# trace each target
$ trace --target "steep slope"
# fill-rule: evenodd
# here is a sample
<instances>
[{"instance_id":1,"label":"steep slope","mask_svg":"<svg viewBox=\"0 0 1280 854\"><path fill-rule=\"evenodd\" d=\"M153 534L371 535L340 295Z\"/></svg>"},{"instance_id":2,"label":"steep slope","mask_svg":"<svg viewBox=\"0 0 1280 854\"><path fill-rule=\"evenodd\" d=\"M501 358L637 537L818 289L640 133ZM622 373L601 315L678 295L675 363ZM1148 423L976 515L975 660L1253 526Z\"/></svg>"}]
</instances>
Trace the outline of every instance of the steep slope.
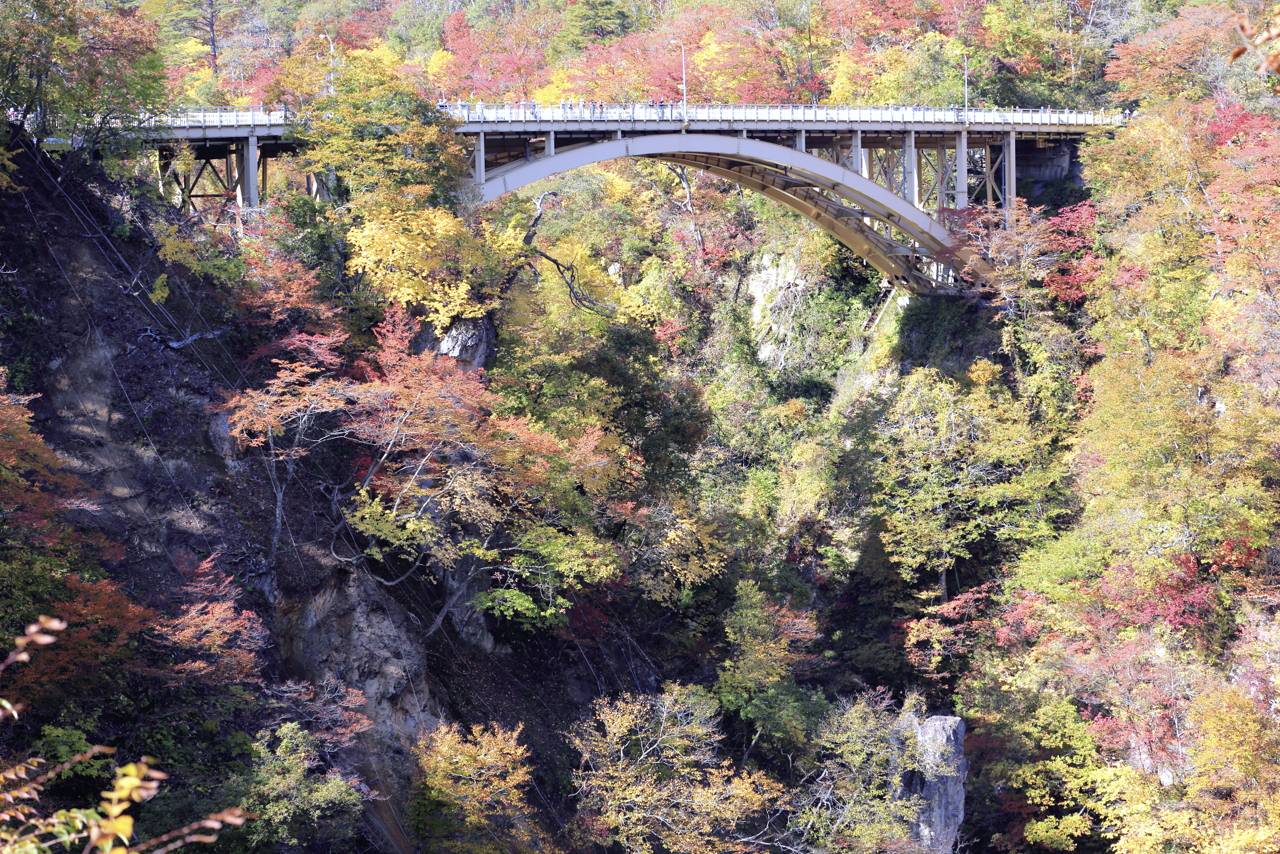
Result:
<instances>
[{"instance_id":1,"label":"steep slope","mask_svg":"<svg viewBox=\"0 0 1280 854\"><path fill-rule=\"evenodd\" d=\"M334 757L337 766L359 771L374 788L403 796L410 762L408 750L416 733L440 717L424 647L415 643L410 613L369 576L349 573L328 551L324 513L290 509L290 547L279 572L267 562L263 521L271 519L272 503L257 474L231 457L223 420L212 409L242 379L240 343L231 306L216 284L166 262L156 252L163 248L149 227L172 215L88 169L84 181L26 149L16 158L18 192L0 193L0 350L23 391L40 395L34 403L39 430L86 487L87 499L71 519L84 530L96 530L123 547L109 573L130 596L165 617L202 605L190 568L213 554L244 590L239 605L252 607L271 629L272 639L233 637L229 643L257 659L260 671L254 680L261 725L277 720L281 697L296 693L298 681L319 686L321 696L342 696L348 689L363 692L371 726L358 745ZM161 303L146 291L163 272L169 294ZM184 787L184 768L170 766L173 789ZM404 834L388 831L388 840L404 851ZM381 804L373 822L391 814Z\"/></svg>"}]
</instances>

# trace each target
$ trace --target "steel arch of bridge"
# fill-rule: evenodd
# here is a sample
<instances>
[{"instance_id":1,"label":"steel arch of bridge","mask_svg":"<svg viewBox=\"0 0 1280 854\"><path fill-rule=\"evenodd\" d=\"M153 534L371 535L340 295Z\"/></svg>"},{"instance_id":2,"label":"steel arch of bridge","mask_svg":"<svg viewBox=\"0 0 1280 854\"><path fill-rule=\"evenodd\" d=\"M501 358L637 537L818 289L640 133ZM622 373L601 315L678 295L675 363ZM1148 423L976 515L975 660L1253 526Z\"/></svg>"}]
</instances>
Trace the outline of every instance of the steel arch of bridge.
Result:
<instances>
[{"instance_id":1,"label":"steel arch of bridge","mask_svg":"<svg viewBox=\"0 0 1280 854\"><path fill-rule=\"evenodd\" d=\"M798 149L746 137L711 134L673 133L614 139L580 145L540 157L522 160L488 173L480 189L481 201L491 201L528 185L583 166L620 158L645 157L697 168L760 193L795 210L853 250L884 275L887 282L913 292L938 294L959 293L959 283L947 270L965 266L972 259L941 223L907 200L863 176L836 163Z\"/></svg>"}]
</instances>

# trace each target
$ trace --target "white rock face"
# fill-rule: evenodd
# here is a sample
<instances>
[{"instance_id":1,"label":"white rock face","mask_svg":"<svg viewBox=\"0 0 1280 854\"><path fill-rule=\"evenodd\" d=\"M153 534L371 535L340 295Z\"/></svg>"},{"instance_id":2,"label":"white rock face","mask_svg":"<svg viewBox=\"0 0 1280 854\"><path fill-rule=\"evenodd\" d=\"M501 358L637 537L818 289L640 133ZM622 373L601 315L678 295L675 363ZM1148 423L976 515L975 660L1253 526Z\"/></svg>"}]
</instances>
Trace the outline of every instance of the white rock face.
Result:
<instances>
[{"instance_id":1,"label":"white rock face","mask_svg":"<svg viewBox=\"0 0 1280 854\"><path fill-rule=\"evenodd\" d=\"M411 343L411 349L415 354L429 350L458 359L463 365L473 368L483 368L493 355L496 342L496 329L491 318L487 316L476 319L462 318L455 320L442 336L438 336L430 322L423 322L419 331Z\"/></svg>"},{"instance_id":2,"label":"white rock face","mask_svg":"<svg viewBox=\"0 0 1280 854\"><path fill-rule=\"evenodd\" d=\"M478 319L458 319L451 325L437 346L437 351L445 355L451 356L475 368L483 368L493 353L496 335L492 320L486 317Z\"/></svg>"},{"instance_id":3,"label":"white rock face","mask_svg":"<svg viewBox=\"0 0 1280 854\"><path fill-rule=\"evenodd\" d=\"M913 774L908 781L906 794L920 796L924 802L913 829L913 838L930 854L950 854L954 852L960 828L964 818L965 786L968 764L963 751L965 724L961 718L952 716L932 716L921 721L917 720L907 723L914 728L925 767L941 769L945 772L932 775Z\"/></svg>"},{"instance_id":4,"label":"white rock face","mask_svg":"<svg viewBox=\"0 0 1280 854\"><path fill-rule=\"evenodd\" d=\"M797 258L791 253L775 254L765 253L752 267L744 282L751 299L751 328L757 344L757 356L761 363L777 368L785 365L790 334L790 310L811 285L801 276Z\"/></svg>"}]
</instances>

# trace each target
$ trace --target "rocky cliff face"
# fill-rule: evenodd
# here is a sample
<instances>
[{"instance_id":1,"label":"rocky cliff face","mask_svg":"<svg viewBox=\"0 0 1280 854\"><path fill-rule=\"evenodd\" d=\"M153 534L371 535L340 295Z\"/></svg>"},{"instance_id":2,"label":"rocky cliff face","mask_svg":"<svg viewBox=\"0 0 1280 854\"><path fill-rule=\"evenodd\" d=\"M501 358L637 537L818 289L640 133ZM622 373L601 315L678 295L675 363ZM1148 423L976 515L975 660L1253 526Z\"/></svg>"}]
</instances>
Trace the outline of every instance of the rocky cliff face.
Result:
<instances>
[{"instance_id":1,"label":"rocky cliff face","mask_svg":"<svg viewBox=\"0 0 1280 854\"><path fill-rule=\"evenodd\" d=\"M415 766L411 751L418 736L435 728L446 713L436 697L440 690L429 674L426 653L415 639L421 632L413 615L366 573L353 572L313 594L288 603L280 612L277 633L286 659L305 670L309 680L318 684L335 683L362 691L366 702L363 710L372 724L360 752L359 768L369 785L394 799L408 789L410 773Z\"/></svg>"},{"instance_id":2,"label":"rocky cliff face","mask_svg":"<svg viewBox=\"0 0 1280 854\"><path fill-rule=\"evenodd\" d=\"M431 350L452 357L472 368L484 368L495 354L497 331L491 316L476 319L460 319L453 322L443 335L438 335L430 323L424 322L421 330L412 343L415 353Z\"/></svg>"},{"instance_id":3,"label":"rocky cliff face","mask_svg":"<svg viewBox=\"0 0 1280 854\"><path fill-rule=\"evenodd\" d=\"M146 226L152 215L139 203L115 206L98 201L108 190L68 182L75 198L61 196L39 173L27 168L20 175L33 209L25 209L21 195L0 193L0 238L9 304L22 306L26 325L0 323L0 348L10 362L28 365L37 427L94 499L70 515L85 530L97 530L122 548L109 573L134 598L164 615L187 605L182 567L213 554L244 590L238 605L255 609L271 630L274 642L262 655L262 689L266 694L303 682L363 692L371 725L354 748L331 758L341 769L357 771L373 790L396 799L370 801L370 823L384 850L412 851L393 813L408 790L412 742L441 718L443 689L429 680L428 655L413 611L366 574L353 573L330 553L326 509L296 489L288 498L290 542L286 557L270 565L261 521L272 516L259 462L234 448L225 415L210 411L242 378L234 335L209 330L210 318L221 319L218 292L194 276L170 275L172 292L159 311L132 283L153 280L159 267Z\"/></svg>"},{"instance_id":4,"label":"rocky cliff face","mask_svg":"<svg viewBox=\"0 0 1280 854\"><path fill-rule=\"evenodd\" d=\"M765 253L752 267L745 279L747 291L751 298L751 327L757 343L757 356L762 363L776 369L783 366L787 359L791 333L789 321L795 305L812 286L802 274L796 258L789 253Z\"/></svg>"},{"instance_id":5,"label":"rocky cliff face","mask_svg":"<svg viewBox=\"0 0 1280 854\"><path fill-rule=\"evenodd\" d=\"M922 720L913 718L908 723L917 739L926 773L910 774L904 794L919 796L924 803L913 829L913 837L930 854L950 854L955 850L960 827L964 819L965 785L968 763L963 751L965 724L961 718L952 716L932 716Z\"/></svg>"}]
</instances>

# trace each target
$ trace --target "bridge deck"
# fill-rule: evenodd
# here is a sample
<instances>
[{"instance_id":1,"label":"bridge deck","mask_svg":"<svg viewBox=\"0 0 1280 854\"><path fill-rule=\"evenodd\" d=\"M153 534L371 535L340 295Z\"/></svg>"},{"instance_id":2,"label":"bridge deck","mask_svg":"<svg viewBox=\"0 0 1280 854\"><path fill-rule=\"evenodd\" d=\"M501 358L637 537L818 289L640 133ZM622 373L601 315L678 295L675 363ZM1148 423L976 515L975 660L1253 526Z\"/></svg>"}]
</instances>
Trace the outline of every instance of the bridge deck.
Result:
<instances>
[{"instance_id":1,"label":"bridge deck","mask_svg":"<svg viewBox=\"0 0 1280 854\"><path fill-rule=\"evenodd\" d=\"M1122 114L1090 111L1058 110L936 108L904 106L859 107L796 105L689 105L687 109L678 104L623 104L495 105L456 103L441 105L445 113L458 123L458 132L469 135L483 133L531 134L543 132L627 133L698 132L832 132L901 133L908 130L922 133L966 131L981 133L1013 133L1030 136L1078 136L1095 129L1118 126L1125 120ZM283 138L294 118L285 111L260 108L204 108L155 117L147 123L146 136L153 141L178 140L230 140L256 136L262 139Z\"/></svg>"},{"instance_id":2,"label":"bridge deck","mask_svg":"<svg viewBox=\"0 0 1280 854\"><path fill-rule=\"evenodd\" d=\"M1124 119L1120 114L1085 111L1049 110L999 110L897 106L862 107L793 105L691 105L686 109L679 104L584 105L580 104L545 106L530 104L506 105L446 104L446 112L459 123L462 133L597 130L722 132L728 130L763 131L827 131L902 132L906 130L952 132L960 130L1078 135L1098 128L1116 126Z\"/></svg>"}]
</instances>

